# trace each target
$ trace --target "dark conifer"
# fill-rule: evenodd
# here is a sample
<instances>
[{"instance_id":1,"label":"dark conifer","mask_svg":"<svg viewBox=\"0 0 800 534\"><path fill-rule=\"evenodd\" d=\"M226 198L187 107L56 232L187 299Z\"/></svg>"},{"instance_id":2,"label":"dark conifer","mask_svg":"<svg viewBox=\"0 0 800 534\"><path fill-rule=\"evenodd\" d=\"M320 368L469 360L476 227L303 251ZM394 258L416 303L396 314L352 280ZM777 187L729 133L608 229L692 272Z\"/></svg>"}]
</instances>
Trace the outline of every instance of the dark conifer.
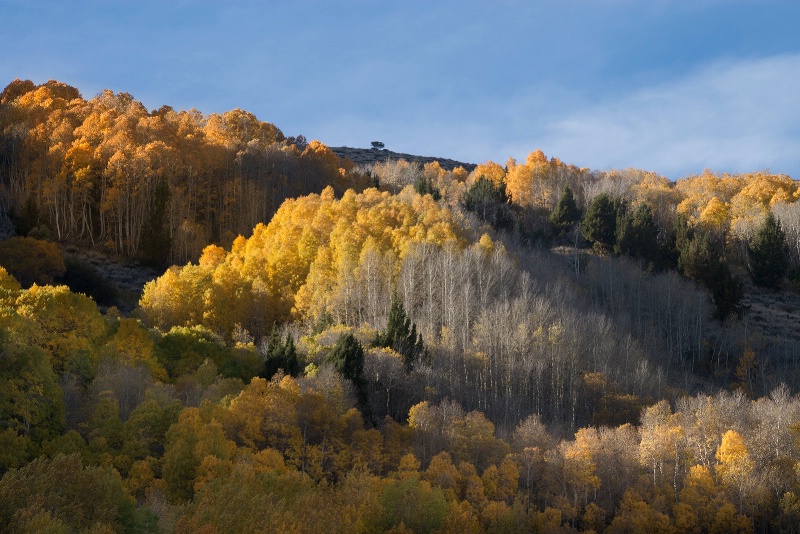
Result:
<instances>
[{"instance_id":1,"label":"dark conifer","mask_svg":"<svg viewBox=\"0 0 800 534\"><path fill-rule=\"evenodd\" d=\"M262 353L264 360L264 367L259 375L263 378L270 379L278 370L282 370L286 375L297 376L300 372L300 364L297 357L296 349L293 338L291 334L287 334L285 341L282 342L276 327L273 328L266 346L262 346Z\"/></svg>"},{"instance_id":2,"label":"dark conifer","mask_svg":"<svg viewBox=\"0 0 800 534\"><path fill-rule=\"evenodd\" d=\"M464 195L464 206L467 210L475 213L484 221L490 224L497 230L511 228L513 224L513 216L509 205L504 182L497 186L490 180L481 175L470 187Z\"/></svg>"},{"instance_id":3,"label":"dark conifer","mask_svg":"<svg viewBox=\"0 0 800 534\"><path fill-rule=\"evenodd\" d=\"M403 304L396 292L393 295L386 330L378 334L373 344L380 347L387 347L391 348L403 356L405 366L407 371L412 370L416 361L426 356L426 350L421 335L417 334L416 325L412 324L405 311Z\"/></svg>"},{"instance_id":4,"label":"dark conifer","mask_svg":"<svg viewBox=\"0 0 800 534\"><path fill-rule=\"evenodd\" d=\"M622 215L618 219L615 250L619 254L624 254L633 258L642 259L654 265L660 260L661 256L660 246L658 242L658 229L653 218L651 209L647 204L641 204L635 212Z\"/></svg>"},{"instance_id":5,"label":"dark conifer","mask_svg":"<svg viewBox=\"0 0 800 534\"><path fill-rule=\"evenodd\" d=\"M615 201L607 194L603 193L594 198L588 209L585 217L581 225L581 229L586 239L590 241L598 252L612 252L616 239L617 221L618 211L625 205L619 201Z\"/></svg>"},{"instance_id":6,"label":"dark conifer","mask_svg":"<svg viewBox=\"0 0 800 534\"><path fill-rule=\"evenodd\" d=\"M748 265L752 282L758 286L769 288L777 288L787 274L789 267L789 253L785 235L780 223L773 214L769 212L762 226L748 245Z\"/></svg>"},{"instance_id":7,"label":"dark conifer","mask_svg":"<svg viewBox=\"0 0 800 534\"><path fill-rule=\"evenodd\" d=\"M366 402L366 382L363 376L365 355L363 348L360 343L351 333L347 333L340 336L333 348L326 358L326 362L332 364L341 375L352 382L355 387L359 398L359 401L363 406Z\"/></svg>"},{"instance_id":8,"label":"dark conifer","mask_svg":"<svg viewBox=\"0 0 800 534\"><path fill-rule=\"evenodd\" d=\"M580 220L580 211L575 202L573 192L569 186L565 185L561 196L550 216L550 221L557 233L564 233L571 227Z\"/></svg>"}]
</instances>

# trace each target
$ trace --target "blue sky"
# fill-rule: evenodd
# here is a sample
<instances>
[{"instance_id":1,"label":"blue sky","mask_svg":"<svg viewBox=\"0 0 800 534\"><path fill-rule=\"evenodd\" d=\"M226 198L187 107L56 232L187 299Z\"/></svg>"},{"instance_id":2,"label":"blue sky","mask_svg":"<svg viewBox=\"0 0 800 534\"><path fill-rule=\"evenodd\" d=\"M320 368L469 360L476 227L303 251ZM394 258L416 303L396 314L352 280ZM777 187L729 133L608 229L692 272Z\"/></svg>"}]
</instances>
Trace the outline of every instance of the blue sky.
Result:
<instances>
[{"instance_id":1,"label":"blue sky","mask_svg":"<svg viewBox=\"0 0 800 534\"><path fill-rule=\"evenodd\" d=\"M521 158L536 147L571 164L601 170L634 166L677 178L709 168L720 172L745 172L765 169L800 177L800 1L704 0L400 1L149 1L78 0L67 2L0 0L0 86L18 77L40 83L53 78L77 87L87 99L104 89L129 92L151 109L165 105L208 113L243 108L280 127L287 136L301 134L333 146L368 147L372 140L382 140L393 151L452 158L473 163Z\"/></svg>"}]
</instances>

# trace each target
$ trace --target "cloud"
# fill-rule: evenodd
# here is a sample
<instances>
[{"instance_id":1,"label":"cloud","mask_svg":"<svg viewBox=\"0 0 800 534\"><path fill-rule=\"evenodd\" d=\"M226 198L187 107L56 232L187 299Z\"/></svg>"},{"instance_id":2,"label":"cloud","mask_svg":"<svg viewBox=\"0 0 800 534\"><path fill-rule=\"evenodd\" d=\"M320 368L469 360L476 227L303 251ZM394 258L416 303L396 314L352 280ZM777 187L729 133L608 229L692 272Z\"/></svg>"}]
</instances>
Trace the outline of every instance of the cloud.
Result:
<instances>
[{"instance_id":1,"label":"cloud","mask_svg":"<svg viewBox=\"0 0 800 534\"><path fill-rule=\"evenodd\" d=\"M671 80L615 97L607 97L601 102L586 105L561 118L553 118L545 128L542 146L563 160L594 168L638 167L656 171L673 178L710 168L715 171L744 172L769 168L773 171L800 176L800 90L800 54L748 60L717 62L676 80Z\"/></svg>"}]
</instances>

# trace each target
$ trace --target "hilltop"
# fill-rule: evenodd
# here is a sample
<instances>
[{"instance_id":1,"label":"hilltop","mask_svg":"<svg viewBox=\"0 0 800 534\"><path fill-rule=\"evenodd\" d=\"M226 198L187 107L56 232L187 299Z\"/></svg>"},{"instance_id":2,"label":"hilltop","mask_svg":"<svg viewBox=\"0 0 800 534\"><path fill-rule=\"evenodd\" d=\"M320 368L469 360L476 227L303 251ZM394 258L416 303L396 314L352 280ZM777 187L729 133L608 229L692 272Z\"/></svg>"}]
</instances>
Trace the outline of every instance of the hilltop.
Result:
<instances>
[{"instance_id":1,"label":"hilltop","mask_svg":"<svg viewBox=\"0 0 800 534\"><path fill-rule=\"evenodd\" d=\"M471 163L467 163L445 158L413 155L404 153L399 153L386 149L339 147L330 147L331 151L341 158L346 158L358 164L367 164L392 160L405 160L410 162L414 161L418 162L422 165L437 161L443 169L450 171L460 166L470 172L478 165Z\"/></svg>"}]
</instances>

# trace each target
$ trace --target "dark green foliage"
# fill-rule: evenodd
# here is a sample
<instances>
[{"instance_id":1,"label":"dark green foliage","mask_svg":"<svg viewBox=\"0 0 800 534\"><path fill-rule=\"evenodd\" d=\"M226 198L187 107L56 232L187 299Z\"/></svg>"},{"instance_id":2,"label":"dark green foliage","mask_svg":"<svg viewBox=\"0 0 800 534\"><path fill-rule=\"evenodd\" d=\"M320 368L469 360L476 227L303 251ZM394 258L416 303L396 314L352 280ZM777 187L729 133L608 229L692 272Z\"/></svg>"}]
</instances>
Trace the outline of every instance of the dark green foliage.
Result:
<instances>
[{"instance_id":1,"label":"dark green foliage","mask_svg":"<svg viewBox=\"0 0 800 534\"><path fill-rule=\"evenodd\" d=\"M705 233L695 236L693 232L689 230L685 239L679 242L679 251L678 266L679 272L688 278L705 283L713 266L718 260L718 254L709 234Z\"/></svg>"},{"instance_id":2,"label":"dark green foliage","mask_svg":"<svg viewBox=\"0 0 800 534\"><path fill-rule=\"evenodd\" d=\"M283 349L284 355L284 359L286 363L286 367L285 371L293 376L297 376L300 371L300 366L292 334L287 334Z\"/></svg>"},{"instance_id":3,"label":"dark green foliage","mask_svg":"<svg viewBox=\"0 0 800 534\"><path fill-rule=\"evenodd\" d=\"M90 353L86 350L77 350L70 354L66 360L65 371L75 378L79 387L85 392L95 377L96 373L95 367Z\"/></svg>"},{"instance_id":4,"label":"dark green foliage","mask_svg":"<svg viewBox=\"0 0 800 534\"><path fill-rule=\"evenodd\" d=\"M417 334L416 327L407 316L402 302L396 292L393 295L392 302L388 318L386 330L378 334L373 344L379 347L387 347L391 348L403 356L406 371L411 371L416 361L428 357L421 335Z\"/></svg>"},{"instance_id":5,"label":"dark green foliage","mask_svg":"<svg viewBox=\"0 0 800 534\"><path fill-rule=\"evenodd\" d=\"M12 428L0 429L0 477L11 468L20 468L27 464L36 452L37 447L30 438L19 433Z\"/></svg>"},{"instance_id":6,"label":"dark green foliage","mask_svg":"<svg viewBox=\"0 0 800 534\"><path fill-rule=\"evenodd\" d=\"M580 220L581 213L575 202L573 192L569 186L565 185L561 196L557 204L550 215L550 221L556 231L563 234L565 232Z\"/></svg>"},{"instance_id":7,"label":"dark green foliage","mask_svg":"<svg viewBox=\"0 0 800 534\"><path fill-rule=\"evenodd\" d=\"M688 219L683 215L678 215L674 224L668 235L668 240L664 247L664 264L666 268L673 268L682 274L682 270L680 266L681 251L686 247L693 237L693 230L689 224Z\"/></svg>"},{"instance_id":8,"label":"dark green foliage","mask_svg":"<svg viewBox=\"0 0 800 534\"><path fill-rule=\"evenodd\" d=\"M758 286L769 288L778 288L789 270L789 252L785 234L780 223L770 212L761 227L748 245L748 265L752 282Z\"/></svg>"},{"instance_id":9,"label":"dark green foliage","mask_svg":"<svg viewBox=\"0 0 800 534\"><path fill-rule=\"evenodd\" d=\"M658 229L653 218L651 209L647 204L641 204L635 212L622 214L618 219L616 238L614 249L616 253L644 260L655 267L663 258L662 248L658 241Z\"/></svg>"},{"instance_id":10,"label":"dark green foliage","mask_svg":"<svg viewBox=\"0 0 800 534\"><path fill-rule=\"evenodd\" d=\"M733 276L727 264L721 260L719 251L708 233L695 236L689 229L681 239L682 244L679 253L678 268L683 275L699 282L706 286L710 291L715 308L715 318L722 320L733 314L740 315L744 310L740 303L743 296L743 286L740 280Z\"/></svg>"},{"instance_id":11,"label":"dark green foliage","mask_svg":"<svg viewBox=\"0 0 800 534\"><path fill-rule=\"evenodd\" d=\"M513 227L513 217L508 200L504 182L497 186L490 180L481 175L465 193L464 205L467 210L475 213L484 221L488 223L497 230L504 229L509 229Z\"/></svg>"},{"instance_id":12,"label":"dark green foliage","mask_svg":"<svg viewBox=\"0 0 800 534\"><path fill-rule=\"evenodd\" d=\"M593 199L581 224L581 229L585 238L591 242L596 251L603 253L611 252L614 248L617 232L617 220L620 213L624 214L626 209L624 201L620 199L612 199L608 194L602 193Z\"/></svg>"},{"instance_id":13,"label":"dark green foliage","mask_svg":"<svg viewBox=\"0 0 800 534\"><path fill-rule=\"evenodd\" d=\"M441 196L439 189L434 186L432 180L427 178L423 175L420 175L415 182L414 187L417 193L421 195L431 195L434 201L440 200Z\"/></svg>"},{"instance_id":14,"label":"dark green foliage","mask_svg":"<svg viewBox=\"0 0 800 534\"><path fill-rule=\"evenodd\" d=\"M258 374L263 378L269 379L281 369L286 375L297 376L300 372L300 365L297 357L296 348L294 344L293 336L289 333L282 343L276 328L274 326L268 342L262 344L262 356L264 359L264 365L263 370Z\"/></svg>"},{"instance_id":15,"label":"dark green foliage","mask_svg":"<svg viewBox=\"0 0 800 534\"><path fill-rule=\"evenodd\" d=\"M347 333L340 336L330 353L326 357L325 361L333 365L340 374L354 384L359 397L359 401L363 406L366 401L366 382L363 376L365 355L363 347L357 339L351 334Z\"/></svg>"},{"instance_id":16,"label":"dark green foliage","mask_svg":"<svg viewBox=\"0 0 800 534\"><path fill-rule=\"evenodd\" d=\"M146 264L158 268L166 266L172 244L167 224L166 213L170 195L169 185L163 178L157 185L155 189L153 204L143 229L141 247L142 260Z\"/></svg>"},{"instance_id":17,"label":"dark green foliage","mask_svg":"<svg viewBox=\"0 0 800 534\"><path fill-rule=\"evenodd\" d=\"M66 256L64 260L66 269L64 274L59 281L67 285L74 293L82 293L94 299L96 303L105 306L110 306L115 304L118 296L118 290L91 264L86 262L75 256Z\"/></svg>"},{"instance_id":18,"label":"dark green foliage","mask_svg":"<svg viewBox=\"0 0 800 534\"><path fill-rule=\"evenodd\" d=\"M274 324L270 336L265 348L262 340L262 355L264 359L264 369L258 376L269 379L281 368L282 358L282 347L280 337Z\"/></svg>"},{"instance_id":19,"label":"dark green foliage","mask_svg":"<svg viewBox=\"0 0 800 534\"><path fill-rule=\"evenodd\" d=\"M744 296L743 289L743 284L739 278L733 276L727 264L721 261L714 266L710 280L710 288L712 295L712 299L715 306L715 319L724 320L730 316L741 316L745 309L741 304L741 300Z\"/></svg>"}]
</instances>

